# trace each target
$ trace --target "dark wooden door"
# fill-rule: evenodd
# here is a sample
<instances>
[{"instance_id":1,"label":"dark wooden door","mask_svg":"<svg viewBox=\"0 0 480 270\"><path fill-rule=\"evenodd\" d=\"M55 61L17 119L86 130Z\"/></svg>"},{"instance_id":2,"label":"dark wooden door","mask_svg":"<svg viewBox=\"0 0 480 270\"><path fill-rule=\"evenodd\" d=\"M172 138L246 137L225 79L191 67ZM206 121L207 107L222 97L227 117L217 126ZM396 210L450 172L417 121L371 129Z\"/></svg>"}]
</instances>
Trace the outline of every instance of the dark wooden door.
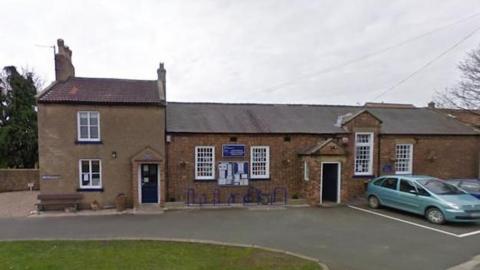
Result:
<instances>
[{"instance_id":1,"label":"dark wooden door","mask_svg":"<svg viewBox=\"0 0 480 270\"><path fill-rule=\"evenodd\" d=\"M338 196L338 180L339 164L333 163L324 163L322 167L322 202L326 201L337 202Z\"/></svg>"},{"instance_id":2,"label":"dark wooden door","mask_svg":"<svg viewBox=\"0 0 480 270\"><path fill-rule=\"evenodd\" d=\"M158 164L142 164L141 167L141 203L158 203Z\"/></svg>"}]
</instances>

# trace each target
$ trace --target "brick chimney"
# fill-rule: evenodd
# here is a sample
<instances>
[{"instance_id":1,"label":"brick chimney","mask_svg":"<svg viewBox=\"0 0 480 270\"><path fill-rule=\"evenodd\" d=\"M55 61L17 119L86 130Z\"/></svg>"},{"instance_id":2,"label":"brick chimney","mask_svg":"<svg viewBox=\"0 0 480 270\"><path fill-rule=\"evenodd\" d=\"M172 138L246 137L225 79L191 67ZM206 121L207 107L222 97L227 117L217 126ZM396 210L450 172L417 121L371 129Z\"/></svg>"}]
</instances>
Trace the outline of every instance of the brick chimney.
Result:
<instances>
[{"instance_id":1,"label":"brick chimney","mask_svg":"<svg viewBox=\"0 0 480 270\"><path fill-rule=\"evenodd\" d=\"M166 100L166 71L164 67L164 63L160 62L159 67L157 70L158 79L157 79L159 94L160 99L164 101Z\"/></svg>"},{"instance_id":2,"label":"brick chimney","mask_svg":"<svg viewBox=\"0 0 480 270\"><path fill-rule=\"evenodd\" d=\"M61 39L57 39L57 51L55 54L55 77L56 81L64 81L71 77L75 77L75 71L74 67L72 63L72 52L69 47L64 45L64 41Z\"/></svg>"}]
</instances>

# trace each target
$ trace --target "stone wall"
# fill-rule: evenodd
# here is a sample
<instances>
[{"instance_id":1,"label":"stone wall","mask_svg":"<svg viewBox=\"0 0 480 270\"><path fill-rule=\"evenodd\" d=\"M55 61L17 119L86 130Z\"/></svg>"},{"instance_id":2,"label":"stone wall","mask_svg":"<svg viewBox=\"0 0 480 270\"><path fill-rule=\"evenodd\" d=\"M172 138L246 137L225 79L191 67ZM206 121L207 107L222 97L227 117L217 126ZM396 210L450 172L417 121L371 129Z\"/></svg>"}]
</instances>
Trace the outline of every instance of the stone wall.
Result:
<instances>
[{"instance_id":1,"label":"stone wall","mask_svg":"<svg viewBox=\"0 0 480 270\"><path fill-rule=\"evenodd\" d=\"M33 183L34 185L33 190L39 190L39 169L0 169L0 192L19 191L29 190L28 184Z\"/></svg>"},{"instance_id":2,"label":"stone wall","mask_svg":"<svg viewBox=\"0 0 480 270\"><path fill-rule=\"evenodd\" d=\"M165 108L157 106L131 106L83 105L39 104L38 118L39 132L39 157L40 177L54 176L54 179L42 180L40 184L41 193L70 193L81 192L83 196L82 207L88 207L92 201L96 201L102 206L108 206L113 205L117 195L121 193L126 194L128 207L133 206L132 180L138 181L137 172L132 172L132 158L147 147L152 149L164 159ZM97 111L100 115L100 126L101 142L95 143L77 142L77 111ZM80 187L79 174L79 159L101 159L101 173L102 189L87 190ZM164 162L161 162L160 172L164 172ZM161 193L160 197L162 201L165 196Z\"/></svg>"}]
</instances>

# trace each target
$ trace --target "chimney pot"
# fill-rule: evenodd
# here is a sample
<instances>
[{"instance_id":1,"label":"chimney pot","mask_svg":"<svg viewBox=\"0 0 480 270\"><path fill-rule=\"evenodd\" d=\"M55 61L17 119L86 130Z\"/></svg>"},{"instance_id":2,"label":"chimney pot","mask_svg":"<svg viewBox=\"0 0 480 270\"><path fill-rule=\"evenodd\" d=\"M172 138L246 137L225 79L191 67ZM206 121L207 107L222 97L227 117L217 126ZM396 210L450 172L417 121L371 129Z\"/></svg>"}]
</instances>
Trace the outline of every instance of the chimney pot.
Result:
<instances>
[{"instance_id":1,"label":"chimney pot","mask_svg":"<svg viewBox=\"0 0 480 270\"><path fill-rule=\"evenodd\" d=\"M157 77L158 75L157 83L159 92L159 96L162 101L165 101L166 99L166 71L163 62L160 62L159 67L157 70Z\"/></svg>"},{"instance_id":2,"label":"chimney pot","mask_svg":"<svg viewBox=\"0 0 480 270\"><path fill-rule=\"evenodd\" d=\"M63 39L57 39L57 51L54 58L55 64L55 69L56 81L64 81L71 77L75 77L75 70L71 60L72 53L68 46L65 46Z\"/></svg>"}]
</instances>

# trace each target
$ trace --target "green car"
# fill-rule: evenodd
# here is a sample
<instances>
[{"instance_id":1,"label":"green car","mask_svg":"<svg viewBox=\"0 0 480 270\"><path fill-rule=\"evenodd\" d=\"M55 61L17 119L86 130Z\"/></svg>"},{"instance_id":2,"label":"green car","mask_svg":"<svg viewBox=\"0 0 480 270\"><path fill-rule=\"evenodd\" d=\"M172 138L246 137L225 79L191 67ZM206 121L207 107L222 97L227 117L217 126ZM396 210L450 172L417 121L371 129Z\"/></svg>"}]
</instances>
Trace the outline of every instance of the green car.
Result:
<instances>
[{"instance_id":1,"label":"green car","mask_svg":"<svg viewBox=\"0 0 480 270\"><path fill-rule=\"evenodd\" d=\"M456 222L475 222L480 221L480 200L471 195L459 188L442 180L429 176L415 176L391 175L389 176L381 176L370 181L368 185L367 192L368 205L372 208L377 208L381 206L386 206L418 214L424 215L429 222L436 224L442 224L447 221Z\"/></svg>"}]
</instances>

